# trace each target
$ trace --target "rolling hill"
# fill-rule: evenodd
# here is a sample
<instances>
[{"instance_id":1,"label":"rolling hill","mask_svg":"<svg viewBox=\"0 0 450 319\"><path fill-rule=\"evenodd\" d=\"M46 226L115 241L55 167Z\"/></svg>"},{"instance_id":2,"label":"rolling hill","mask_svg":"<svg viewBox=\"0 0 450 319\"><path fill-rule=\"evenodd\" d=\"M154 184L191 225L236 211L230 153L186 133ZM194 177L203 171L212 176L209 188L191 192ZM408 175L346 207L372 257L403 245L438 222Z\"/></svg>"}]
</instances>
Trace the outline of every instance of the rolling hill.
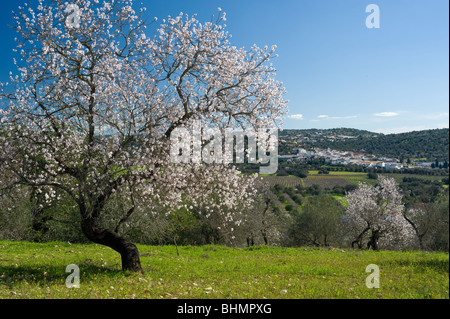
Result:
<instances>
[{"instance_id":1,"label":"rolling hill","mask_svg":"<svg viewBox=\"0 0 450 319\"><path fill-rule=\"evenodd\" d=\"M308 147L329 148L337 150L358 152L387 157L416 159L422 161L448 160L449 154L449 129L439 129L418 131L396 134L384 134L354 129L342 128L337 129L317 130L318 129L304 130L285 130L281 131L279 136L281 141L280 153L284 152L288 152L291 146L295 145L307 148Z\"/></svg>"}]
</instances>

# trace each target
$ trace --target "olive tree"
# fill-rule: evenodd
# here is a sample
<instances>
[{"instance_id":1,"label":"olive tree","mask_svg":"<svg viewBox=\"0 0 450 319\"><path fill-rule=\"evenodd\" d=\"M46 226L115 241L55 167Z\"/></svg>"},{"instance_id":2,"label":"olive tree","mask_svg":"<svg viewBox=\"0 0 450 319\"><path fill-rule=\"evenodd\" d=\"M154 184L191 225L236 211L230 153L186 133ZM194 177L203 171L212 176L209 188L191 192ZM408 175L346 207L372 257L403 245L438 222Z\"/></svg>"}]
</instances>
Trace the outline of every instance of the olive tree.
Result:
<instances>
[{"instance_id":1,"label":"olive tree","mask_svg":"<svg viewBox=\"0 0 450 319\"><path fill-rule=\"evenodd\" d=\"M298 210L294 216L293 223L290 230L293 243L297 245L308 245L321 246L338 245L340 240L340 219L345 212L342 204L332 197L327 195L323 194L310 198L306 204Z\"/></svg>"}]
</instances>

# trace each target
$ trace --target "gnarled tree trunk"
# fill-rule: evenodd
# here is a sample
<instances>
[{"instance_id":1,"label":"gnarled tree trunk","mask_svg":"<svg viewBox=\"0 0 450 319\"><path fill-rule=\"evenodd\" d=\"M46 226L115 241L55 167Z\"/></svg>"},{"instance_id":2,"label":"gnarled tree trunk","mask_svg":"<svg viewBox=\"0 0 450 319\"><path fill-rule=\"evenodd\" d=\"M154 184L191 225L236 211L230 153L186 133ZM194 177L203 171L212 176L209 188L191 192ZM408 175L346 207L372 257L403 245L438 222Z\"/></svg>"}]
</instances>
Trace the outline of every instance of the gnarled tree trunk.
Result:
<instances>
[{"instance_id":1,"label":"gnarled tree trunk","mask_svg":"<svg viewBox=\"0 0 450 319\"><path fill-rule=\"evenodd\" d=\"M370 237L369 241L367 245L367 249L368 249L372 248L373 250L378 251L379 249L378 245L378 241L380 236L380 231L379 229L377 230L372 230L372 233Z\"/></svg>"},{"instance_id":2,"label":"gnarled tree trunk","mask_svg":"<svg viewBox=\"0 0 450 319\"><path fill-rule=\"evenodd\" d=\"M97 218L93 217L82 218L81 225L82 230L88 239L96 243L107 246L120 253L122 262L122 270L127 270L135 272L142 272L142 268L141 266L139 252L136 245L123 238L113 231L99 227Z\"/></svg>"},{"instance_id":3,"label":"gnarled tree trunk","mask_svg":"<svg viewBox=\"0 0 450 319\"><path fill-rule=\"evenodd\" d=\"M369 226L365 228L356 239L352 242L351 247L352 245L352 249L354 249L354 245L356 244L358 245L358 249L362 249L362 239L365 233L370 230L370 226Z\"/></svg>"}]
</instances>

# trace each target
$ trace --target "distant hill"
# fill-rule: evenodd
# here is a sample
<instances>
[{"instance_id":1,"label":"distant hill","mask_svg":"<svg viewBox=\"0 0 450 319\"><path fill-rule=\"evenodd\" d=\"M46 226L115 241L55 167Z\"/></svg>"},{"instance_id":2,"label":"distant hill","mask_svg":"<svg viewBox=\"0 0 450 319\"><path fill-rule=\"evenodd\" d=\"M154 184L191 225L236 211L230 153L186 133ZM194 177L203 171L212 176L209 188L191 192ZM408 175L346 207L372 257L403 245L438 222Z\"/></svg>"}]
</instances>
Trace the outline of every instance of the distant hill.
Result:
<instances>
[{"instance_id":1,"label":"distant hill","mask_svg":"<svg viewBox=\"0 0 450 319\"><path fill-rule=\"evenodd\" d=\"M341 135L343 136L366 137L373 137L381 134L363 130L356 129L350 128L334 128L332 129L286 129L280 132L280 136L298 135L299 133L303 136L315 137L326 136L337 136Z\"/></svg>"},{"instance_id":2,"label":"distant hill","mask_svg":"<svg viewBox=\"0 0 450 319\"><path fill-rule=\"evenodd\" d=\"M280 152L289 150L293 144L303 147L308 147L329 148L337 150L360 152L379 156L408 159L417 159L423 161L448 160L449 154L449 129L439 129L418 131L396 134L387 134L375 133L367 131L347 128L321 130L317 129L299 130L282 130L279 135L285 142L282 143Z\"/></svg>"}]
</instances>

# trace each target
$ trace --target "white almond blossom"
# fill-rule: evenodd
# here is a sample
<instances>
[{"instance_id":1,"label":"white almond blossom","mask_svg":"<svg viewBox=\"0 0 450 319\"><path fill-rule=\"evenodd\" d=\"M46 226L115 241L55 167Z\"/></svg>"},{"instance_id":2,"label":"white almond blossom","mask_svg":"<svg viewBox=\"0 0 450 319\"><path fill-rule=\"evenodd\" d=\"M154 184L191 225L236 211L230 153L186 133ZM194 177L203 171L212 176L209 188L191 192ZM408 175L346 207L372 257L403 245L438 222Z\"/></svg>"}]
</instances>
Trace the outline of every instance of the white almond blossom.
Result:
<instances>
[{"instance_id":1,"label":"white almond blossom","mask_svg":"<svg viewBox=\"0 0 450 319\"><path fill-rule=\"evenodd\" d=\"M117 193L138 196L151 208L153 202L165 206L169 212L185 205L187 197L192 208L203 207L208 214L223 214L223 220L238 223L239 218L235 216L238 204L250 197L251 178L244 178L235 170L226 166L195 164L174 165L169 158L169 138L172 130L199 120L208 128L272 129L277 127L286 111L283 85L275 80L275 69L269 63L276 47L267 50L252 46L250 50L233 46L229 41L231 36L225 31L225 13L221 12L216 21L201 23L195 17L184 14L164 19L153 35L144 33L156 20L146 24L145 10L133 10L133 0L90 1L76 0L72 3L80 8L79 24L69 28L65 23L67 2L62 0L47 1L41 0L35 9L28 6L16 14L17 49L22 58L16 62L20 75L11 76L10 85L1 85L2 110L1 117L3 133L0 138L0 162L3 171L13 172L15 179L12 184L55 189L66 192L77 203L81 216L83 233L92 241L112 247L121 254L123 269L141 270L137 248L113 231L102 228L98 221L107 201ZM53 200L52 192L47 190L46 200Z\"/></svg>"},{"instance_id":2,"label":"white almond blossom","mask_svg":"<svg viewBox=\"0 0 450 319\"><path fill-rule=\"evenodd\" d=\"M347 194L346 199L348 204L344 220L354 237L352 246L357 245L361 249L366 242L368 248L378 250L380 246L395 248L402 248L411 244L414 240L414 232L411 226L406 220L403 215L404 206L402 202L402 196L399 189L396 184L395 179L380 176L378 185L372 186L364 183L360 183L357 189Z\"/></svg>"}]
</instances>

